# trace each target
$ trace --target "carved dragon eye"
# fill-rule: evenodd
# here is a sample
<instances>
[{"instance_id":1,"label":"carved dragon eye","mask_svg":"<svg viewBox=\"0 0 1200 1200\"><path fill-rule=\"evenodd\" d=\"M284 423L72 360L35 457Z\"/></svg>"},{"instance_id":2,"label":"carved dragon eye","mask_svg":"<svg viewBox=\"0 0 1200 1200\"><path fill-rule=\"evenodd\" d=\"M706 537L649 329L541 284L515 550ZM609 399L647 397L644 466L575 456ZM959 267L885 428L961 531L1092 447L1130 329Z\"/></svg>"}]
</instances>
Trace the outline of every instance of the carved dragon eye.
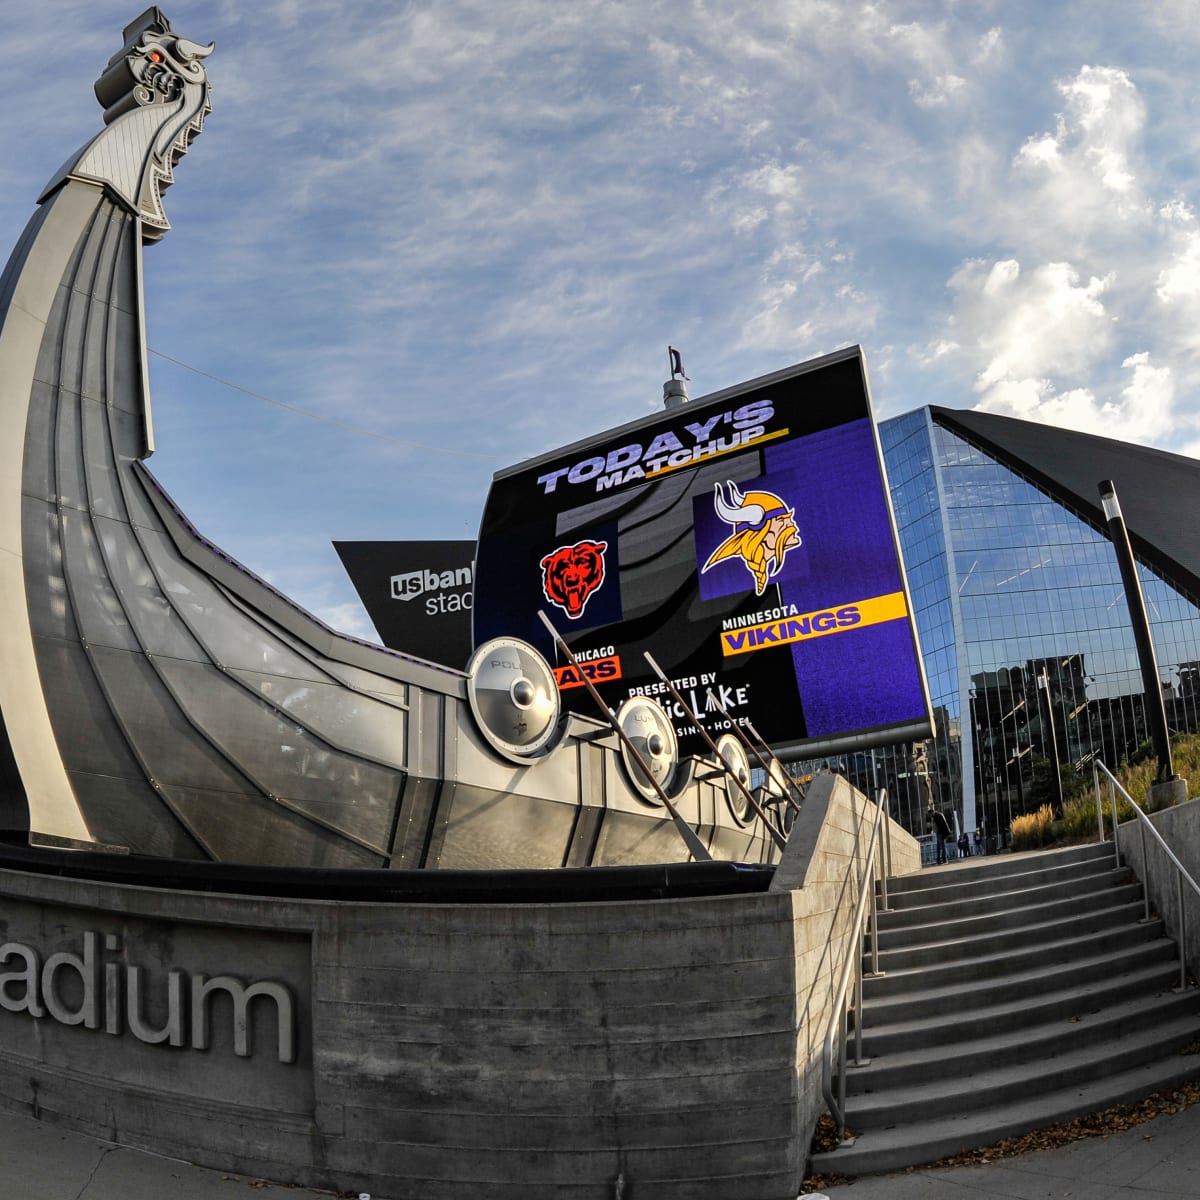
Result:
<instances>
[{"instance_id":1,"label":"carved dragon eye","mask_svg":"<svg viewBox=\"0 0 1200 1200\"><path fill-rule=\"evenodd\" d=\"M164 59L162 53L157 50L151 50L148 56L151 62L156 63L161 63Z\"/></svg>"}]
</instances>

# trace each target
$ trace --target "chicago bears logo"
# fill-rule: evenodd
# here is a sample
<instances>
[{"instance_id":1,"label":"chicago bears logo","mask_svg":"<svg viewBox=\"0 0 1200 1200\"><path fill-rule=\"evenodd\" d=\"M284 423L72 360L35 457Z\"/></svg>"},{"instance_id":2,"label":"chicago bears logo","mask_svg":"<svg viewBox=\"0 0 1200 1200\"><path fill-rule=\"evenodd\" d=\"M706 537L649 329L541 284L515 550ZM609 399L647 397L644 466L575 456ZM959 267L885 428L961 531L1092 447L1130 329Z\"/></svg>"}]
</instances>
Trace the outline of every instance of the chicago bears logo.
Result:
<instances>
[{"instance_id":1,"label":"chicago bears logo","mask_svg":"<svg viewBox=\"0 0 1200 1200\"><path fill-rule=\"evenodd\" d=\"M609 545L602 541L583 540L572 545L560 547L540 560L543 576L542 590L546 599L561 609L573 620L581 617L588 600L603 584L605 577L605 552Z\"/></svg>"}]
</instances>

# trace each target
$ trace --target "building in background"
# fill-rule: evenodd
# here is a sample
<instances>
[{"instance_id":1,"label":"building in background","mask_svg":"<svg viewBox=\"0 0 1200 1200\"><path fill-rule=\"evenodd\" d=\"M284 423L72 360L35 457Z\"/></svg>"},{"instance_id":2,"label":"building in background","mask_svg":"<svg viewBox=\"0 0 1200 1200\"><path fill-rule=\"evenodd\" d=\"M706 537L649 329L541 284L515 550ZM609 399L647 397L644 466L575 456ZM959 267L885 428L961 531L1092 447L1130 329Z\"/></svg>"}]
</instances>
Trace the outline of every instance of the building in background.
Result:
<instances>
[{"instance_id":1,"label":"building in background","mask_svg":"<svg viewBox=\"0 0 1200 1200\"><path fill-rule=\"evenodd\" d=\"M1119 441L973 411L922 408L878 425L935 720L935 739L796 764L799 776L827 767L845 772L865 792L887 786L894 813L912 831L922 833L929 796L967 828L1003 839L1013 817L1047 800L1053 746L1065 769L1089 774L1093 757L1114 766L1148 740L1139 666L1115 553L1107 535L1097 484L1114 479L1139 566L1172 731L1200 729L1200 521L1200 461ZM469 613L427 614L426 571L433 548L427 543L362 543L357 560L346 554L354 544L337 547L348 568L387 646L437 659L429 637L442 622L457 621L454 635L466 646ZM470 563L474 543L459 543L450 569Z\"/></svg>"},{"instance_id":2,"label":"building in background","mask_svg":"<svg viewBox=\"0 0 1200 1200\"><path fill-rule=\"evenodd\" d=\"M974 411L924 408L879 424L888 477L936 720L937 738L925 745L889 748L831 763L865 788L887 786L895 813L911 830L923 832L928 794L921 781L926 772L936 803L957 813L966 827L1002 837L1013 817L1045 801L1054 742L1064 768L1090 773L1093 757L1113 766L1147 740L1140 671L1115 553L1106 535L1097 484L1114 479L1137 557L1172 731L1200 727L1200 531L1194 515L1200 508L1200 461L1140 446Z\"/></svg>"}]
</instances>

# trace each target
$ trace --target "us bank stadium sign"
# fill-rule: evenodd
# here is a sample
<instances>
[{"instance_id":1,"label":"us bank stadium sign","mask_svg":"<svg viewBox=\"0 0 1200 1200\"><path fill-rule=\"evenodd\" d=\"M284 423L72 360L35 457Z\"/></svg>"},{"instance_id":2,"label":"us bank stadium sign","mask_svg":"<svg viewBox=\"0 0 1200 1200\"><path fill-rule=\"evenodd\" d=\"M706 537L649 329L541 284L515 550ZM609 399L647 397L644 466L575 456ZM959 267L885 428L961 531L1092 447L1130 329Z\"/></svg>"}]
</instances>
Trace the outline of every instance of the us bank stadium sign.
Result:
<instances>
[{"instance_id":1,"label":"us bank stadium sign","mask_svg":"<svg viewBox=\"0 0 1200 1200\"><path fill-rule=\"evenodd\" d=\"M588 712L594 704L578 676L584 673L614 709L628 695L660 696L664 689L644 658L649 651L680 690L690 690L708 734L748 721L780 753L790 757L927 737L932 731L930 707L871 407L864 358L857 346L664 412L495 475L486 505L476 554L474 640L477 645L494 636L520 636L554 660L556 648L537 616L539 609L550 618L580 662L556 667L565 706ZM684 752L702 752L704 742L679 711L672 713Z\"/></svg>"}]
</instances>

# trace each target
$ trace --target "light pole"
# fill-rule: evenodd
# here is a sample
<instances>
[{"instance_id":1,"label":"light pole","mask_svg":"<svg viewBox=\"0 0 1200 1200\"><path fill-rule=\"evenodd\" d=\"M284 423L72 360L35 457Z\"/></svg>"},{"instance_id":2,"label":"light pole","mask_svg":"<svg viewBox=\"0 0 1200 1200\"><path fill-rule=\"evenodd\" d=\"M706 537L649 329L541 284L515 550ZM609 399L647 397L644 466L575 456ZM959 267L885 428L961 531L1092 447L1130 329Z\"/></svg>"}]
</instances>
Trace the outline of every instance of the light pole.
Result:
<instances>
[{"instance_id":1,"label":"light pole","mask_svg":"<svg viewBox=\"0 0 1200 1200\"><path fill-rule=\"evenodd\" d=\"M1056 809L1061 815L1063 799L1060 764L1048 674L1044 667L1037 676L1037 685L1045 692L1046 706L1046 719L1049 729L1049 744L1052 769L1052 786Z\"/></svg>"},{"instance_id":2,"label":"light pole","mask_svg":"<svg viewBox=\"0 0 1200 1200\"><path fill-rule=\"evenodd\" d=\"M1144 600L1128 533L1112 480L1103 480L1098 486L1110 538L1114 546L1125 592L1144 689L1144 708L1158 763L1158 774L1148 797L1151 808L1165 807L1187 798L1187 784L1174 771L1161 684Z\"/></svg>"}]
</instances>

